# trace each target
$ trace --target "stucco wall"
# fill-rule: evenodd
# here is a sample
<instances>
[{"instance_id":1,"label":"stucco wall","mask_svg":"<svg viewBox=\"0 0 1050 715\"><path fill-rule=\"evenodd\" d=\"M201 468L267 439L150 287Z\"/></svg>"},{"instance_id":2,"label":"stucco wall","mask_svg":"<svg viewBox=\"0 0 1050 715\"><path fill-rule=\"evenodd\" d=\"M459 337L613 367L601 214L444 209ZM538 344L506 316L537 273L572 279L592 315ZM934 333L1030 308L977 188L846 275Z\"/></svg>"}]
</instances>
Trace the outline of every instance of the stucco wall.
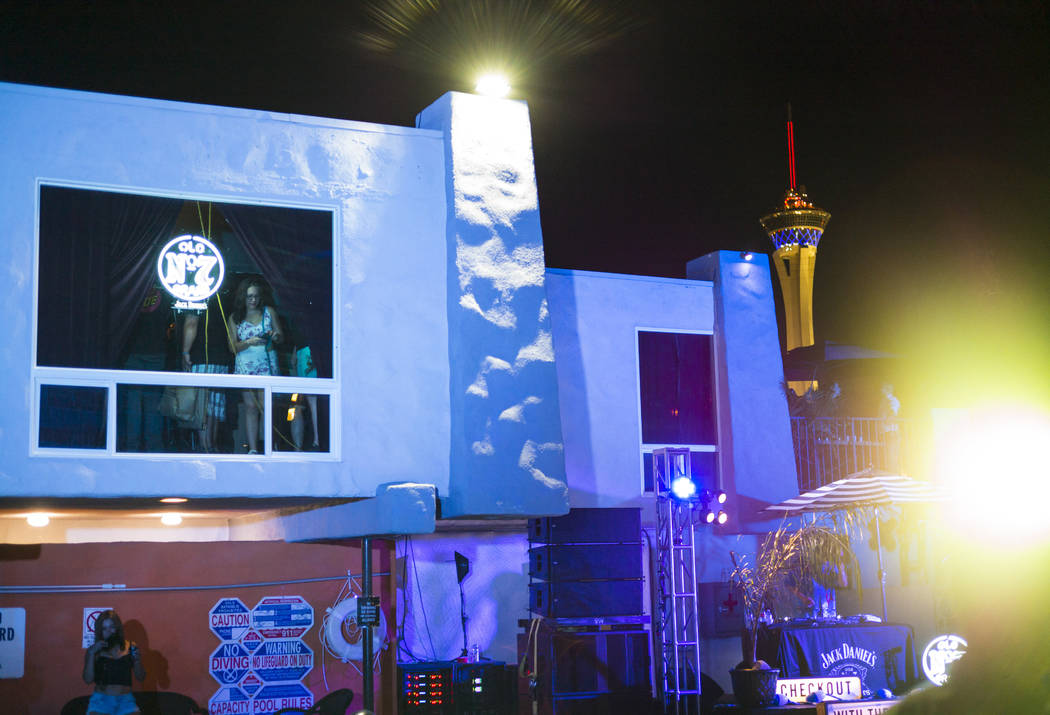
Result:
<instances>
[{"instance_id":1,"label":"stucco wall","mask_svg":"<svg viewBox=\"0 0 1050 715\"><path fill-rule=\"evenodd\" d=\"M709 282L547 269L547 294L550 301L571 507L648 506L652 498L642 498L641 428L639 406L638 329L708 333L714 330L713 285Z\"/></svg>"}]
</instances>

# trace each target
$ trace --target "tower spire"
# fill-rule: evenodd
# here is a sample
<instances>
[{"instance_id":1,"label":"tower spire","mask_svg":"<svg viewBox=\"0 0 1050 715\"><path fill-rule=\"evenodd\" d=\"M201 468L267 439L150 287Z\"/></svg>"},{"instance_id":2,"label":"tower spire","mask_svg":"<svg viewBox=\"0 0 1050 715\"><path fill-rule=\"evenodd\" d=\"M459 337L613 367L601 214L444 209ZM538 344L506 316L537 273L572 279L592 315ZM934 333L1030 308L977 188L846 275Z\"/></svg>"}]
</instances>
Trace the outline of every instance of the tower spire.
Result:
<instances>
[{"instance_id":1,"label":"tower spire","mask_svg":"<svg viewBox=\"0 0 1050 715\"><path fill-rule=\"evenodd\" d=\"M795 166L794 143L792 114L790 101L787 105L787 132L788 154L789 187L792 191L796 189L796 171Z\"/></svg>"}]
</instances>

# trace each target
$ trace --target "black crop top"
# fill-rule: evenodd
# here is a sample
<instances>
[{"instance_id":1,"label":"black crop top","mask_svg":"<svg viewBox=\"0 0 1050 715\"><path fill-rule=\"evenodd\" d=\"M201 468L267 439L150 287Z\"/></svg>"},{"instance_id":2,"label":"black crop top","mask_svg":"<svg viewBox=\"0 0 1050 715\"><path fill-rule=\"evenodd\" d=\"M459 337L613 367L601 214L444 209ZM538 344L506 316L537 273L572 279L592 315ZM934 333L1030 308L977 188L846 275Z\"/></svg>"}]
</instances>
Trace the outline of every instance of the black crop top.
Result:
<instances>
[{"instance_id":1,"label":"black crop top","mask_svg":"<svg viewBox=\"0 0 1050 715\"><path fill-rule=\"evenodd\" d=\"M95 659L95 683L102 688L108 685L122 685L130 687L132 683L132 674L133 662L130 652L119 658L111 658L97 655Z\"/></svg>"}]
</instances>

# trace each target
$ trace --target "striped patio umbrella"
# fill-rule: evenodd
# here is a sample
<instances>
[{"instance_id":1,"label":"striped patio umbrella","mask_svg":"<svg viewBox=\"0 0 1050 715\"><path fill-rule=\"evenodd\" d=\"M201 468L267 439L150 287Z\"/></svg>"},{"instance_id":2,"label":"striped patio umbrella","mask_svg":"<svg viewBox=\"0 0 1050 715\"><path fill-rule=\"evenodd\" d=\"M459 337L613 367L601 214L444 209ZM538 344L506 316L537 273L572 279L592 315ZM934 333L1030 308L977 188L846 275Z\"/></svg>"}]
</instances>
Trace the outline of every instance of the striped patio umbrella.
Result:
<instances>
[{"instance_id":1,"label":"striped patio umbrella","mask_svg":"<svg viewBox=\"0 0 1050 715\"><path fill-rule=\"evenodd\" d=\"M791 515L815 512L826 512L867 507L873 507L879 573L883 610L883 621L888 620L885 586L886 575L883 566L881 539L879 528L879 506L906 503L926 503L944 501L950 497L945 491L932 484L869 468L766 508L765 511Z\"/></svg>"}]
</instances>

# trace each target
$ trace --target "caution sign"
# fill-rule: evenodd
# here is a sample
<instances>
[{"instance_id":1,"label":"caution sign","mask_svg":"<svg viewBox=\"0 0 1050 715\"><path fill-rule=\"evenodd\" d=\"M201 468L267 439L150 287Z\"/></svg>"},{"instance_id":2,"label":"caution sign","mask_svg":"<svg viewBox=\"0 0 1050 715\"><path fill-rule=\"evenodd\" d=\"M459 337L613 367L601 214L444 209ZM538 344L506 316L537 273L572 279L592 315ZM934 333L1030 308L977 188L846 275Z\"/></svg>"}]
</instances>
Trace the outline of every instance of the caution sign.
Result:
<instances>
[{"instance_id":1,"label":"caution sign","mask_svg":"<svg viewBox=\"0 0 1050 715\"><path fill-rule=\"evenodd\" d=\"M237 598L226 598L217 602L209 612L209 627L212 632L223 641L235 641L241 638L249 629L251 625L251 615L248 608Z\"/></svg>"},{"instance_id":2,"label":"caution sign","mask_svg":"<svg viewBox=\"0 0 1050 715\"><path fill-rule=\"evenodd\" d=\"M266 640L251 657L251 670L266 683L301 680L313 666L313 654L303 641L296 639L284 639L280 640Z\"/></svg>"},{"instance_id":3,"label":"caution sign","mask_svg":"<svg viewBox=\"0 0 1050 715\"><path fill-rule=\"evenodd\" d=\"M267 685L260 689L252 701L252 714L274 714L284 708L296 708L305 710L310 708L313 704L313 694L300 683L286 683L282 684Z\"/></svg>"},{"instance_id":4,"label":"caution sign","mask_svg":"<svg viewBox=\"0 0 1050 715\"><path fill-rule=\"evenodd\" d=\"M209 660L209 673L222 685L234 685L242 679L250 668L250 655L239 643L223 643L211 656Z\"/></svg>"},{"instance_id":5,"label":"caution sign","mask_svg":"<svg viewBox=\"0 0 1050 715\"><path fill-rule=\"evenodd\" d=\"M251 612L251 626L266 639L279 638L297 638L310 629L313 623L313 607L300 596L277 596L263 598Z\"/></svg>"},{"instance_id":6,"label":"caution sign","mask_svg":"<svg viewBox=\"0 0 1050 715\"><path fill-rule=\"evenodd\" d=\"M209 700L208 707L209 715L224 715L247 714L252 713L251 699L237 687L223 687Z\"/></svg>"}]
</instances>

